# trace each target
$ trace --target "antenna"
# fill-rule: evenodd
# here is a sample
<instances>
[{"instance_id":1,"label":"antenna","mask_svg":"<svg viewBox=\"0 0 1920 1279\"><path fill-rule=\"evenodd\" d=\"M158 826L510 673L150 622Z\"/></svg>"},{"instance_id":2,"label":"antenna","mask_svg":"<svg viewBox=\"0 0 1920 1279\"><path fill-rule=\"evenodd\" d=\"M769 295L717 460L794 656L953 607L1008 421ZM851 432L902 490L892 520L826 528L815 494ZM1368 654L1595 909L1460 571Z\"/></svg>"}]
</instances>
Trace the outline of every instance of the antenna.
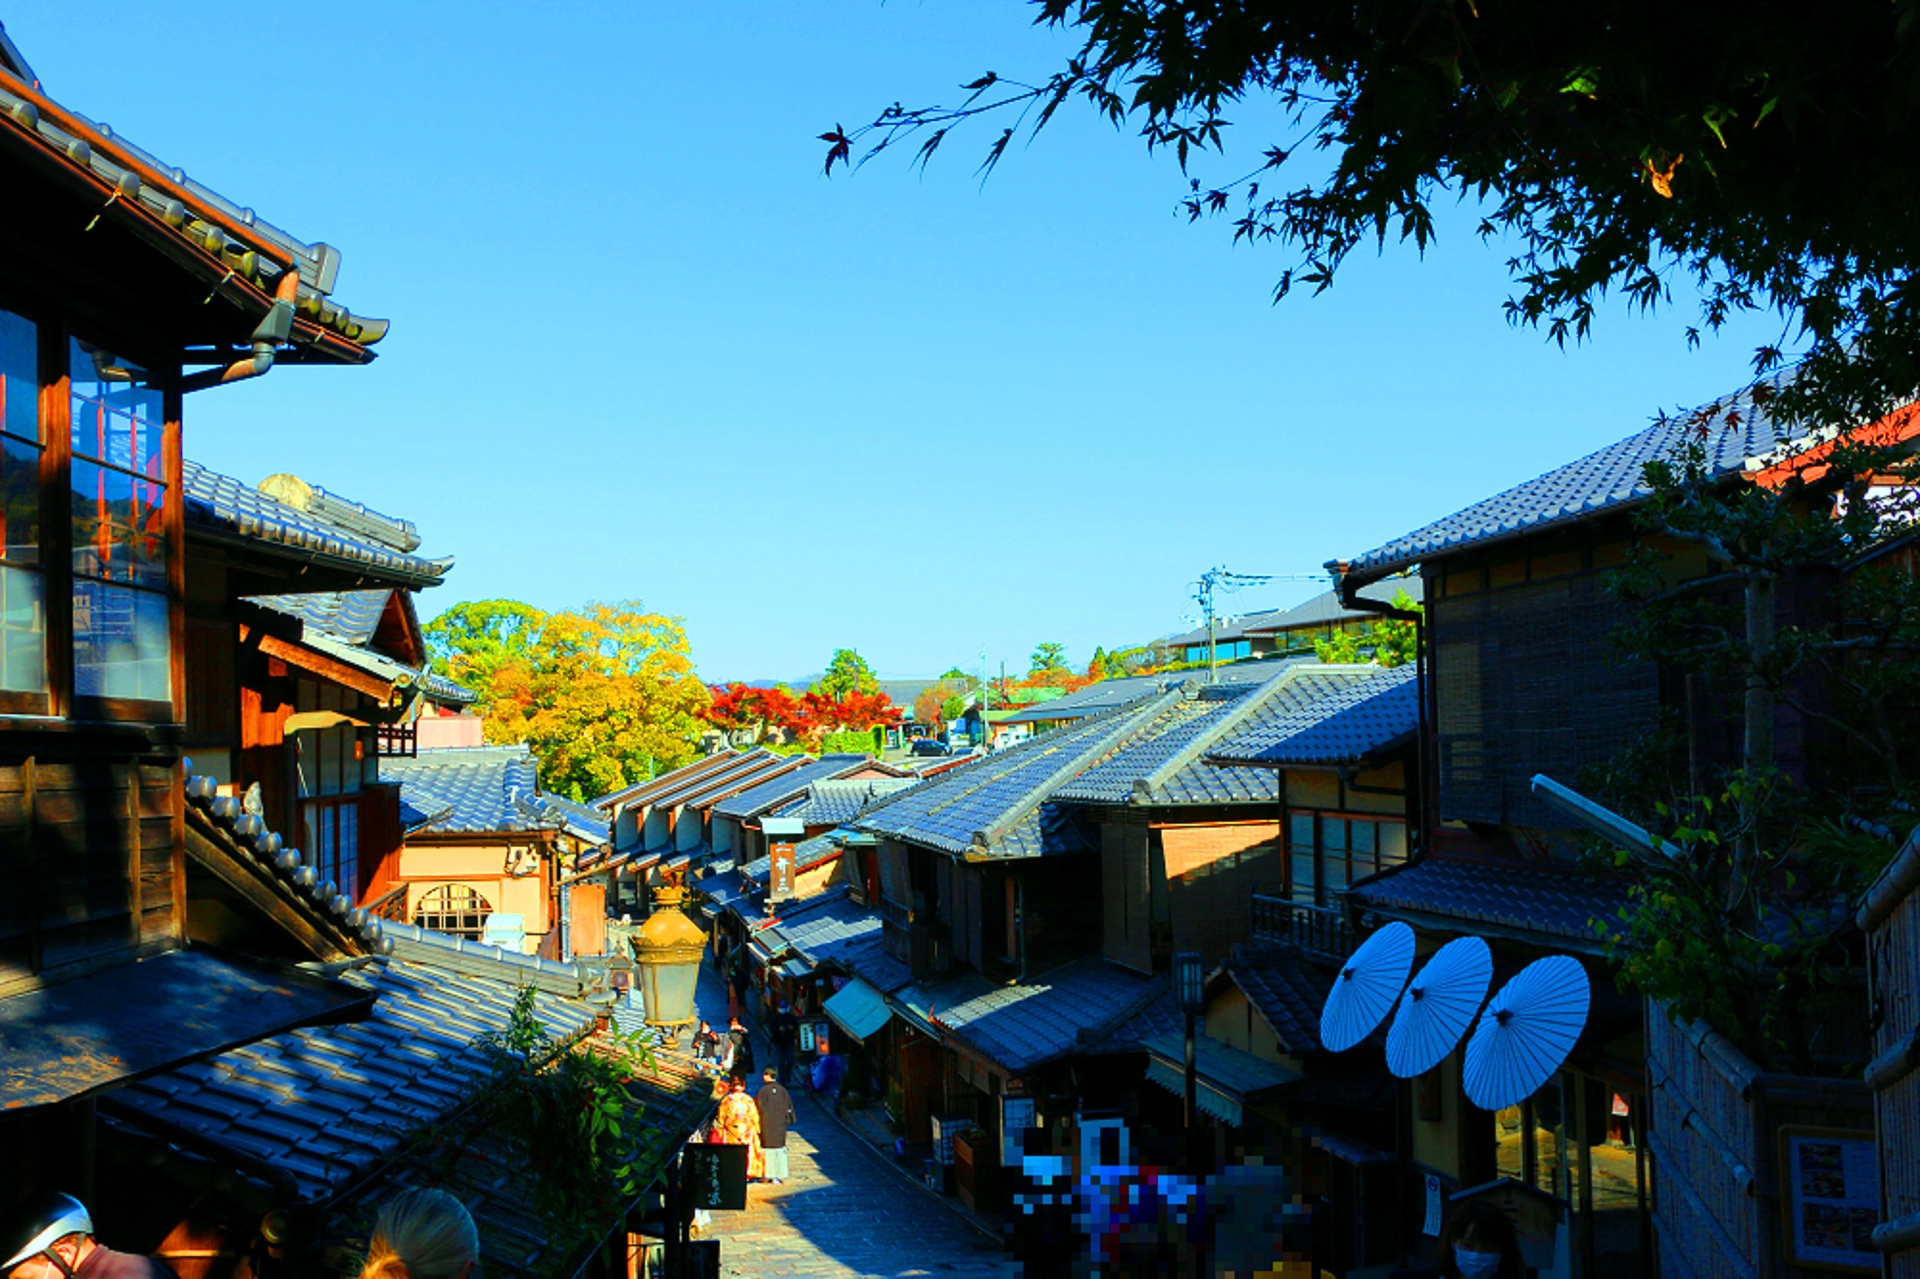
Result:
<instances>
[{"instance_id":1,"label":"antenna","mask_svg":"<svg viewBox=\"0 0 1920 1279\"><path fill-rule=\"evenodd\" d=\"M1282 581L1327 582L1327 574L1241 574L1220 566L1205 571L1195 584L1193 599L1201 606L1208 633L1208 683L1214 682L1217 662L1215 595L1233 593L1247 586Z\"/></svg>"},{"instance_id":2,"label":"antenna","mask_svg":"<svg viewBox=\"0 0 1920 1279\"><path fill-rule=\"evenodd\" d=\"M1591 1001L1590 980L1580 962L1567 955L1553 955L1534 961L1521 970L1490 1000L1465 1051L1462 1080L1470 1101L1485 1110L1497 1110L1516 1105L1540 1088L1567 1057L1585 1024Z\"/></svg>"},{"instance_id":3,"label":"antenna","mask_svg":"<svg viewBox=\"0 0 1920 1279\"><path fill-rule=\"evenodd\" d=\"M1413 979L1402 998L1388 1036L1386 1050L1388 1068L1396 1077L1412 1078L1427 1072L1445 1058L1468 1028L1484 1000L1492 975L1492 956L1486 941L1474 935L1451 940L1436 953Z\"/></svg>"}]
</instances>

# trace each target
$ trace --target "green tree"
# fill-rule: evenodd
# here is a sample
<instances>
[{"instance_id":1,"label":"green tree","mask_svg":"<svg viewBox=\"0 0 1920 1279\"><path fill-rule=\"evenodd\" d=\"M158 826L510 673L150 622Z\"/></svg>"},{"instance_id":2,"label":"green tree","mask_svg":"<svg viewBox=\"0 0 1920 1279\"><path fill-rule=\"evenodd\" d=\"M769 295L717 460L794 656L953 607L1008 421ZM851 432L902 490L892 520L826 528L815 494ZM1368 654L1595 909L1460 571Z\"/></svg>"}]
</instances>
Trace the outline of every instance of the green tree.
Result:
<instances>
[{"instance_id":1,"label":"green tree","mask_svg":"<svg viewBox=\"0 0 1920 1279\"><path fill-rule=\"evenodd\" d=\"M484 715L490 708L494 678L502 666L526 660L537 644L548 615L520 601L497 599L458 603L446 610L424 628L432 670L477 693L476 711Z\"/></svg>"},{"instance_id":2,"label":"green tree","mask_svg":"<svg viewBox=\"0 0 1920 1279\"><path fill-rule=\"evenodd\" d=\"M1069 669L1065 657L1065 648L1063 644L1052 642L1041 642L1030 656L1030 673L1065 671Z\"/></svg>"},{"instance_id":3,"label":"green tree","mask_svg":"<svg viewBox=\"0 0 1920 1279\"><path fill-rule=\"evenodd\" d=\"M498 665L489 688L490 707L484 728L488 741L528 744L539 763L542 788L580 801L692 760L711 694L694 670L687 638L679 619L642 611L638 603L624 602L547 615L536 641L523 658Z\"/></svg>"},{"instance_id":4,"label":"green tree","mask_svg":"<svg viewBox=\"0 0 1920 1279\"><path fill-rule=\"evenodd\" d=\"M1384 667L1396 667L1413 661L1417 655L1418 627L1414 621L1392 618L1382 618L1370 623L1358 632L1338 631L1329 639L1314 639L1314 648L1317 656L1322 663L1357 663L1373 661ZM1423 607L1404 590L1398 590L1393 598L1392 607L1399 611L1420 615Z\"/></svg>"},{"instance_id":5,"label":"green tree","mask_svg":"<svg viewBox=\"0 0 1920 1279\"><path fill-rule=\"evenodd\" d=\"M957 680L970 682L976 677L956 666L950 668L941 676L941 680Z\"/></svg>"},{"instance_id":6,"label":"green tree","mask_svg":"<svg viewBox=\"0 0 1920 1279\"><path fill-rule=\"evenodd\" d=\"M877 678L865 660L852 648L835 649L825 672L813 685L813 690L838 700L850 693L876 693L879 689Z\"/></svg>"},{"instance_id":7,"label":"green tree","mask_svg":"<svg viewBox=\"0 0 1920 1279\"><path fill-rule=\"evenodd\" d=\"M1423 249L1435 238L1436 209L1466 198L1481 210L1481 235L1505 237L1512 290L1506 314L1562 342L1587 336L1600 301L1611 292L1642 312L1669 303L1675 282L1698 293L1700 312L1688 340L1742 312L1774 312L1784 339L1808 351L1778 409L1788 418L1841 427L1877 415L1920 383L1920 288L1914 288L1920 224L1920 6L1909 0L1812 8L1785 0L1755 0L1734 10L1707 4L1472 5L1389 0L1358 6L1333 0L1037 0L1037 23L1066 31L1079 46L1054 73L1019 82L987 72L953 105L885 109L865 127L827 131L827 169L915 139L921 163L972 116L1006 116L987 148L987 169L1004 157L1019 125L1042 129L1061 106L1077 100L1195 171L1221 148L1236 104L1257 97L1278 105L1285 121L1253 171L1187 178L1181 202L1189 219L1225 218L1234 240L1288 245L1296 256L1280 271L1276 297L1299 285L1323 292L1351 251L1395 237ZM1761 369L1781 360L1776 344L1755 351Z\"/></svg>"}]
</instances>

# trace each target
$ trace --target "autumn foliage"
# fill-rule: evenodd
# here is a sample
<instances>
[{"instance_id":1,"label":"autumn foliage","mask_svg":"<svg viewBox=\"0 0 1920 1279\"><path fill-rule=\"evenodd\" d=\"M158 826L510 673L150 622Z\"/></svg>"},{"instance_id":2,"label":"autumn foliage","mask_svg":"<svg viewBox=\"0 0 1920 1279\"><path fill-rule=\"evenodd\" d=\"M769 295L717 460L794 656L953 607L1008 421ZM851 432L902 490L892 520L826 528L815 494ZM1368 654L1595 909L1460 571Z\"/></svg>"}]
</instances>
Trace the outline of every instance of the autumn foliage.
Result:
<instances>
[{"instance_id":1,"label":"autumn foliage","mask_svg":"<svg viewBox=\"0 0 1920 1279\"><path fill-rule=\"evenodd\" d=\"M837 697L818 691L809 691L797 697L782 687L761 688L735 683L712 688L712 699L704 716L710 724L731 734L746 734L754 743L776 734L790 740L812 742L829 733L866 730L898 723L902 713L882 692L848 691Z\"/></svg>"}]
</instances>

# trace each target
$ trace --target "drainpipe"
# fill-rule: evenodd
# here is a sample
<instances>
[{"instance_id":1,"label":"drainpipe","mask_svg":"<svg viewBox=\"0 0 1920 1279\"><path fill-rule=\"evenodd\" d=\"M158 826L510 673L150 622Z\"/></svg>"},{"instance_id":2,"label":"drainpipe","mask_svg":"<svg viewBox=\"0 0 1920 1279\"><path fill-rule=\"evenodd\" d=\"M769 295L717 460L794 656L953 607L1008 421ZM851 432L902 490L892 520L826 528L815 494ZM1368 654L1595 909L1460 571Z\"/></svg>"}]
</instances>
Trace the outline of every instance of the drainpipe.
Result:
<instances>
[{"instance_id":1,"label":"drainpipe","mask_svg":"<svg viewBox=\"0 0 1920 1279\"><path fill-rule=\"evenodd\" d=\"M1416 639L1417 729L1416 774L1419 798L1419 843L1414 855L1416 860L1423 858L1430 848L1436 796L1432 784L1431 752L1435 744L1430 730L1429 707L1431 660L1424 613L1398 609L1389 604L1359 596L1357 590L1360 583L1352 582L1349 561L1335 560L1324 564L1343 606L1358 611L1372 613L1394 620L1409 621L1414 624Z\"/></svg>"},{"instance_id":2,"label":"drainpipe","mask_svg":"<svg viewBox=\"0 0 1920 1279\"><path fill-rule=\"evenodd\" d=\"M183 380L183 390L191 391L261 376L274 366L276 348L290 340L295 311L299 278L297 270L289 269L282 272L275 288L273 305L251 334L252 354L219 370L208 370Z\"/></svg>"}]
</instances>

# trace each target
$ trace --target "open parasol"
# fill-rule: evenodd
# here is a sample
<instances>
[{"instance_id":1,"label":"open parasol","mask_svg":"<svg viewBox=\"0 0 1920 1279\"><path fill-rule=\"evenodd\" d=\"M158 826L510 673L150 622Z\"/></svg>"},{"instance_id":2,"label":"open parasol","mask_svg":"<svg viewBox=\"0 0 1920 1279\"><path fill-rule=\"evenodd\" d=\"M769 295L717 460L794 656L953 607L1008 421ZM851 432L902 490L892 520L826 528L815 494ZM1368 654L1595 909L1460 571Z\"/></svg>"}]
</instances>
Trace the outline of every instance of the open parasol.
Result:
<instances>
[{"instance_id":1,"label":"open parasol","mask_svg":"<svg viewBox=\"0 0 1920 1279\"><path fill-rule=\"evenodd\" d=\"M1539 1089L1562 1063L1584 1027L1590 1004L1590 982L1582 963L1568 956L1555 954L1535 961L1516 974L1489 1002L1465 1051L1463 1082L1468 1098L1481 1109L1496 1110L1516 1105Z\"/></svg>"},{"instance_id":2,"label":"open parasol","mask_svg":"<svg viewBox=\"0 0 1920 1279\"><path fill-rule=\"evenodd\" d=\"M1390 1028L1386 1046L1388 1069L1403 1079L1422 1075L1440 1062L1462 1037L1484 999L1492 974L1492 955L1484 939L1470 936L1458 938L1435 952L1409 985Z\"/></svg>"},{"instance_id":3,"label":"open parasol","mask_svg":"<svg viewBox=\"0 0 1920 1279\"><path fill-rule=\"evenodd\" d=\"M1376 930L1342 966L1324 1006L1320 1026L1321 1045L1329 1051L1343 1051L1362 1041L1383 1020L1405 983L1416 945L1412 928L1396 920Z\"/></svg>"}]
</instances>

